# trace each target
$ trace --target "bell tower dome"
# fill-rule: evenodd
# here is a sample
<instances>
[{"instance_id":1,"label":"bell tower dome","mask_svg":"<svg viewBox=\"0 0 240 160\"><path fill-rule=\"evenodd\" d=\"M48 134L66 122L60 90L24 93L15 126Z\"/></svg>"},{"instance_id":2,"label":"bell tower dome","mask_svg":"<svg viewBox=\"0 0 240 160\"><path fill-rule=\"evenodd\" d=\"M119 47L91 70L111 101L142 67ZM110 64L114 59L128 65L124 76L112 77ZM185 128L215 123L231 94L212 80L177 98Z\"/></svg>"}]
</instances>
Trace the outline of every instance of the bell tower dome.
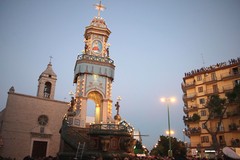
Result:
<instances>
[{"instance_id":1,"label":"bell tower dome","mask_svg":"<svg viewBox=\"0 0 240 160\"><path fill-rule=\"evenodd\" d=\"M52 66L51 61L50 61L45 70L46 71L43 71L39 77L38 82L38 86L37 97L52 99L54 99L55 89L56 84L57 76L54 72L52 68Z\"/></svg>"},{"instance_id":2,"label":"bell tower dome","mask_svg":"<svg viewBox=\"0 0 240 160\"><path fill-rule=\"evenodd\" d=\"M106 24L104 18L100 17L100 11L106 8L101 3L94 5L98 11L98 16L93 18L89 26L85 28L84 40L85 46L82 54L78 56L75 64L74 73L74 79L73 81L76 85L75 100L75 104L73 107L76 113L76 114L73 118L72 124L79 127L86 127L87 107L87 101L90 100L94 101L95 105L95 124L100 123L105 123L113 121L112 114L112 101L111 97L112 91L112 83L114 79L114 69L115 71L114 60L110 59L108 38L111 32L108 28Z\"/></svg>"}]
</instances>

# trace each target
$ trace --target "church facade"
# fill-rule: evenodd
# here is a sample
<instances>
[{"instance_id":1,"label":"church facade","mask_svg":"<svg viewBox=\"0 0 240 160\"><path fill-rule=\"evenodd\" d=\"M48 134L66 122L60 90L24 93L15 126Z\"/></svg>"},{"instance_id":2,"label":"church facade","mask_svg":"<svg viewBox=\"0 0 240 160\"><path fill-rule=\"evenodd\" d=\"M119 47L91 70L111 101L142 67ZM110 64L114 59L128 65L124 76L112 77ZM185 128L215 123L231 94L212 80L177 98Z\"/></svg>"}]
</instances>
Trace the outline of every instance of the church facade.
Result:
<instances>
[{"instance_id":1,"label":"church facade","mask_svg":"<svg viewBox=\"0 0 240 160\"><path fill-rule=\"evenodd\" d=\"M49 63L45 71L39 76L38 83L38 87L37 96L33 96L15 92L14 86L10 88L8 93L8 97L5 109L2 110L0 116L0 155L3 157L10 157L19 160L23 159L25 156L38 157L56 156L59 150L60 141L60 137L59 130L62 124L62 119L68 108L68 103L66 102L55 100L54 98L57 76L52 69L52 65L53 64Z\"/></svg>"}]
</instances>

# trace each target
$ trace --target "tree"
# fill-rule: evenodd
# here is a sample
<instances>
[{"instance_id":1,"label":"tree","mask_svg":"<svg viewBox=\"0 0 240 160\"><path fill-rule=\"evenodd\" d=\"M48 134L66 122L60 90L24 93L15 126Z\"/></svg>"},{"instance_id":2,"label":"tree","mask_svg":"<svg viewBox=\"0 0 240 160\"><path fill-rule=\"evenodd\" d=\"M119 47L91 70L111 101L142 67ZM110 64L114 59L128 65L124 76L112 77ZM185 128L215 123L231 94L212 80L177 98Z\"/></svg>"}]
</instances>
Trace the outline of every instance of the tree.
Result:
<instances>
[{"instance_id":1,"label":"tree","mask_svg":"<svg viewBox=\"0 0 240 160\"><path fill-rule=\"evenodd\" d=\"M205 126L204 130L205 128L210 135L211 135L213 147L217 152L218 154L220 147L220 145L218 141L217 140L217 134L219 133L223 118L225 113L227 109L230 104L234 103L239 102L240 98L240 84L236 84L232 92L228 92L224 95L228 98L220 98L219 95L211 95L208 99L206 106L209 112L209 114L207 120L202 124ZM216 128L216 129L211 128L210 125L208 127L207 123L212 119L218 119L218 124ZM238 104L240 103L236 103ZM240 105L239 106L240 108Z\"/></svg>"},{"instance_id":2,"label":"tree","mask_svg":"<svg viewBox=\"0 0 240 160\"><path fill-rule=\"evenodd\" d=\"M157 145L151 150L150 155L155 156L160 156L165 157L163 156L168 156L169 143L168 136L165 136L161 135ZM174 137L171 137L171 146L172 144L173 157L176 159L185 159L187 151L186 147L184 143L185 142L179 141Z\"/></svg>"},{"instance_id":3,"label":"tree","mask_svg":"<svg viewBox=\"0 0 240 160\"><path fill-rule=\"evenodd\" d=\"M234 87L232 92L228 92L227 91L226 96L228 99L229 103L234 103L239 102L240 102L240 88L240 83L239 83L234 86L236 87ZM239 105L240 107L240 103L239 103Z\"/></svg>"},{"instance_id":4,"label":"tree","mask_svg":"<svg viewBox=\"0 0 240 160\"><path fill-rule=\"evenodd\" d=\"M217 152L219 149L219 144L217 140L217 135L220 130L220 127L222 123L223 117L227 109L226 103L226 99L224 98L220 98L219 95L211 95L208 100L207 105L206 103L206 108L208 108L209 114L207 120L203 123L205 127L204 129L208 130L206 131L211 135L213 147ZM212 119L215 119L213 118L217 118L219 123L216 128L216 130L211 128L212 127L208 127L207 123Z\"/></svg>"},{"instance_id":5,"label":"tree","mask_svg":"<svg viewBox=\"0 0 240 160\"><path fill-rule=\"evenodd\" d=\"M143 154L143 150L144 152L143 147L141 142L137 140L136 143L134 151L135 154Z\"/></svg>"}]
</instances>

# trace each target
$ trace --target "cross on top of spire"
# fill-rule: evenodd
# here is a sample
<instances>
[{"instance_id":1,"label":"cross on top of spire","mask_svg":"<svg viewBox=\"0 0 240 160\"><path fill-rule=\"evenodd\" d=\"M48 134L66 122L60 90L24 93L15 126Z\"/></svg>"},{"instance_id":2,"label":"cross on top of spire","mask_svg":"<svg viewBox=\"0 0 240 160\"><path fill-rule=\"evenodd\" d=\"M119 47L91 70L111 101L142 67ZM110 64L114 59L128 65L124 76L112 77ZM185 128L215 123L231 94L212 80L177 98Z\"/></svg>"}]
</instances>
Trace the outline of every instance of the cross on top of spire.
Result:
<instances>
[{"instance_id":1,"label":"cross on top of spire","mask_svg":"<svg viewBox=\"0 0 240 160\"><path fill-rule=\"evenodd\" d=\"M51 64L51 61L53 57L51 56L49 56L50 59L49 64Z\"/></svg>"},{"instance_id":2,"label":"cross on top of spire","mask_svg":"<svg viewBox=\"0 0 240 160\"><path fill-rule=\"evenodd\" d=\"M98 10L98 17L100 17L100 12L104 10L105 9L107 8L105 6L101 4L101 0L100 0L99 4L96 4L94 5L96 10Z\"/></svg>"}]
</instances>

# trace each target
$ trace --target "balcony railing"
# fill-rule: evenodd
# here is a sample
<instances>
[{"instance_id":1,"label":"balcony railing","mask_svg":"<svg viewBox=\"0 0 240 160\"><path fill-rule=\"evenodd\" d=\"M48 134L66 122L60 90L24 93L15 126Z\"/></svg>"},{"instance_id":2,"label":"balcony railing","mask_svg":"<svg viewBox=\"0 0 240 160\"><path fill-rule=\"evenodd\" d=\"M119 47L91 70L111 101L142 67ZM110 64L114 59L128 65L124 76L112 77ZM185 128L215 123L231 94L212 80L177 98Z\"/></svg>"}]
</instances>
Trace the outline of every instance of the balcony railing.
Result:
<instances>
[{"instance_id":1,"label":"balcony railing","mask_svg":"<svg viewBox=\"0 0 240 160\"><path fill-rule=\"evenodd\" d=\"M188 109L185 105L183 108L184 113L187 114L188 113Z\"/></svg>"},{"instance_id":2,"label":"balcony railing","mask_svg":"<svg viewBox=\"0 0 240 160\"><path fill-rule=\"evenodd\" d=\"M225 132L225 130L223 126L220 126L219 129L218 133L219 132ZM213 132L216 132L217 131L217 127L213 128L211 128L209 129Z\"/></svg>"},{"instance_id":3,"label":"balcony railing","mask_svg":"<svg viewBox=\"0 0 240 160\"><path fill-rule=\"evenodd\" d=\"M196 106L190 106L188 109L188 111L197 111L198 109L198 107Z\"/></svg>"},{"instance_id":4,"label":"balcony railing","mask_svg":"<svg viewBox=\"0 0 240 160\"><path fill-rule=\"evenodd\" d=\"M100 62L112 64L114 64L114 61L111 59L107 57L101 57L92 55L84 54L80 54L82 55L78 55L77 60L90 60Z\"/></svg>"},{"instance_id":5,"label":"balcony railing","mask_svg":"<svg viewBox=\"0 0 240 160\"><path fill-rule=\"evenodd\" d=\"M222 79L226 79L230 78L239 77L240 76L240 72L236 71L237 72L224 73L221 75Z\"/></svg>"},{"instance_id":6,"label":"balcony railing","mask_svg":"<svg viewBox=\"0 0 240 160\"><path fill-rule=\"evenodd\" d=\"M189 128L187 129L185 128L184 132L186 136L190 137L190 136L194 135L198 135L201 134L201 128L199 127L191 127L193 128Z\"/></svg>"},{"instance_id":7,"label":"balcony railing","mask_svg":"<svg viewBox=\"0 0 240 160\"><path fill-rule=\"evenodd\" d=\"M229 131L239 131L240 133L240 126L235 123L233 123L229 125Z\"/></svg>"},{"instance_id":8,"label":"balcony railing","mask_svg":"<svg viewBox=\"0 0 240 160\"><path fill-rule=\"evenodd\" d=\"M185 83L184 82L180 85L182 85L182 89L185 90L186 88L190 88L195 86L195 81L191 82Z\"/></svg>"},{"instance_id":9,"label":"balcony railing","mask_svg":"<svg viewBox=\"0 0 240 160\"><path fill-rule=\"evenodd\" d=\"M209 77L204 78L204 82L207 83L216 82L217 81L217 77L213 77L207 76Z\"/></svg>"},{"instance_id":10,"label":"balcony railing","mask_svg":"<svg viewBox=\"0 0 240 160\"><path fill-rule=\"evenodd\" d=\"M94 124L90 125L89 134L103 134L107 133L110 134L108 133L123 134L132 134L133 130L131 127L126 126L122 124L118 124L110 123L108 124Z\"/></svg>"},{"instance_id":11,"label":"balcony railing","mask_svg":"<svg viewBox=\"0 0 240 160\"><path fill-rule=\"evenodd\" d=\"M187 114L189 112L193 111L197 111L198 109L198 105L194 104L196 105L191 105L187 107L188 106L184 106L183 109L184 113Z\"/></svg>"},{"instance_id":12,"label":"balcony railing","mask_svg":"<svg viewBox=\"0 0 240 160\"><path fill-rule=\"evenodd\" d=\"M240 147L240 140L238 139L236 139L232 138L231 141L231 146L234 147Z\"/></svg>"},{"instance_id":13,"label":"balcony railing","mask_svg":"<svg viewBox=\"0 0 240 160\"><path fill-rule=\"evenodd\" d=\"M237 111L230 111L226 113L228 117L236 116L240 116L240 110L238 109L235 110Z\"/></svg>"},{"instance_id":14,"label":"balcony railing","mask_svg":"<svg viewBox=\"0 0 240 160\"><path fill-rule=\"evenodd\" d=\"M217 88L210 88L212 89L207 89L205 92L206 95L217 94L219 93L219 89Z\"/></svg>"},{"instance_id":15,"label":"balcony railing","mask_svg":"<svg viewBox=\"0 0 240 160\"><path fill-rule=\"evenodd\" d=\"M186 125L186 123L190 123L193 122L191 123L199 122L199 119L195 117L196 118L188 116L183 116L183 120Z\"/></svg>"},{"instance_id":16,"label":"balcony railing","mask_svg":"<svg viewBox=\"0 0 240 160\"><path fill-rule=\"evenodd\" d=\"M234 86L232 85L225 85L224 87L223 85L223 90L224 92L229 91L231 91L232 90Z\"/></svg>"}]
</instances>

